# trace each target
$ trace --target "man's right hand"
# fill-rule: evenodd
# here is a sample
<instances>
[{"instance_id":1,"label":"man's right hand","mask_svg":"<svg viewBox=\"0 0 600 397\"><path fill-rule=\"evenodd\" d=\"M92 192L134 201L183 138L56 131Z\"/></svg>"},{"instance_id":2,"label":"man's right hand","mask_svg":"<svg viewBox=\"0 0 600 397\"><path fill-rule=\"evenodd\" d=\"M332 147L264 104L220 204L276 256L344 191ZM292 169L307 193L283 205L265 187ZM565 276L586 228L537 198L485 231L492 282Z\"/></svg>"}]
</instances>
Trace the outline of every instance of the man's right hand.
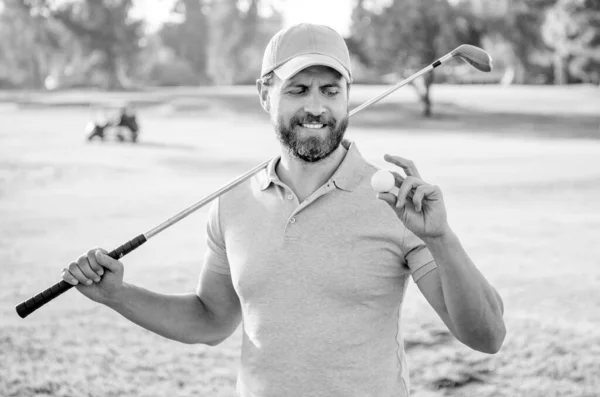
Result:
<instances>
[{"instance_id":1,"label":"man's right hand","mask_svg":"<svg viewBox=\"0 0 600 397\"><path fill-rule=\"evenodd\" d=\"M72 262L68 268L63 269L62 275L62 279L68 283L75 286L85 296L101 304L108 304L116 300L119 293L123 287L123 264L119 261L109 257L105 249L95 248L80 256L76 262Z\"/></svg>"}]
</instances>

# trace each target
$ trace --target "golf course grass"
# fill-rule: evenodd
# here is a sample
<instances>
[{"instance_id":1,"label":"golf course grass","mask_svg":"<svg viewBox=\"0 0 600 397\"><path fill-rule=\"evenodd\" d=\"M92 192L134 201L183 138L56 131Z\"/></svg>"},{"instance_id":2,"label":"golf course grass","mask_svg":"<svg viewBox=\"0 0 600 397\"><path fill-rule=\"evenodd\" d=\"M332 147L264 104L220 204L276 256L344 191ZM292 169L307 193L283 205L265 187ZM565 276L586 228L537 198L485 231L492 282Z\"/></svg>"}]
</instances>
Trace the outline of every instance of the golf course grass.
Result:
<instances>
[{"instance_id":1,"label":"golf course grass","mask_svg":"<svg viewBox=\"0 0 600 397\"><path fill-rule=\"evenodd\" d=\"M71 290L23 320L16 315L14 306L59 280L61 269L92 247L113 248L148 230L279 152L268 116L260 107L253 87L157 89L142 93L65 92L61 93L1 93L0 103L0 396L200 396L235 397L235 381L241 342L241 329L219 346L185 345L151 334ZM437 86L433 88L434 118L423 120L413 91L407 87L353 117L346 135L370 161L390 169L382 159L385 152L413 159L426 182L441 186L451 224L471 258L503 298L508 333L501 351L494 356L473 351L454 339L412 282L403 309L403 329L409 362L413 396L573 396L598 397L600 386L600 178L600 89L588 86L558 87ZM203 208L121 260L125 265L125 280L159 293L193 292L202 266L207 208ZM113 107L126 99L137 105L141 131L139 144L85 141L84 127L102 104ZM382 86L352 87L351 108L388 88Z\"/></svg>"}]
</instances>

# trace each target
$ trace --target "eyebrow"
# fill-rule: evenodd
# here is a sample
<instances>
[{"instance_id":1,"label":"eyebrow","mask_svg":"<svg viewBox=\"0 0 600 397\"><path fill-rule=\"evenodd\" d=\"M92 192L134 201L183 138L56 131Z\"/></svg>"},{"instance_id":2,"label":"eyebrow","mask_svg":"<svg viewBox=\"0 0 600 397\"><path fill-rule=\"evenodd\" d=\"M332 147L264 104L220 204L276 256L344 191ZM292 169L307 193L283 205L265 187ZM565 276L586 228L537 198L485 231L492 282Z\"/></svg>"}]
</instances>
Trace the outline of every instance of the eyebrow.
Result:
<instances>
[{"instance_id":1,"label":"eyebrow","mask_svg":"<svg viewBox=\"0 0 600 397\"><path fill-rule=\"evenodd\" d=\"M296 83L292 81L288 83L287 83L284 88L299 87L303 88L307 88L310 86L298 82ZM341 88L340 84L336 82L337 83L330 83L320 86L320 88Z\"/></svg>"}]
</instances>

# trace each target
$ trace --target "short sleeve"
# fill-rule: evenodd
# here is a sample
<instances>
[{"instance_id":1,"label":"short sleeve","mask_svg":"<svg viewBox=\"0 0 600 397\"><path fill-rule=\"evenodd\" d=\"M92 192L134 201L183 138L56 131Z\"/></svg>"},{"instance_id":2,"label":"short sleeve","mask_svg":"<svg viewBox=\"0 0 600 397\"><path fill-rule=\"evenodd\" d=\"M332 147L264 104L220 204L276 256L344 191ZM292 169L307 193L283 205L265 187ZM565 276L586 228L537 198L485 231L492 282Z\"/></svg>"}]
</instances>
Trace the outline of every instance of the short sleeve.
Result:
<instances>
[{"instance_id":1,"label":"short sleeve","mask_svg":"<svg viewBox=\"0 0 600 397\"><path fill-rule=\"evenodd\" d=\"M220 208L219 197L211 204L208 214L208 217L206 226L207 244L207 249L204 256L204 266L210 270L223 274L230 274L230 269L225 246L225 242L220 223Z\"/></svg>"},{"instance_id":2,"label":"short sleeve","mask_svg":"<svg viewBox=\"0 0 600 397\"><path fill-rule=\"evenodd\" d=\"M437 266L430 251L422 240L409 230L405 229L402 241L402 250L404 253L404 264L408 267L413 279L415 283L423 276L438 267Z\"/></svg>"}]
</instances>

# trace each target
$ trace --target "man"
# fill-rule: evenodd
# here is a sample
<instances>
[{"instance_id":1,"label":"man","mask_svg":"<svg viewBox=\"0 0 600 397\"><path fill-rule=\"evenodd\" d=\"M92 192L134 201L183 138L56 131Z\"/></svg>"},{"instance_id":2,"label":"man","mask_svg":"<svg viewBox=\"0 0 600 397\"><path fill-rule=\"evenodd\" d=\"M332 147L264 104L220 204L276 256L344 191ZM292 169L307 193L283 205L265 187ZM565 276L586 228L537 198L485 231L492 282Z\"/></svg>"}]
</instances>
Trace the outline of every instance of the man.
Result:
<instances>
[{"instance_id":1,"label":"man","mask_svg":"<svg viewBox=\"0 0 600 397\"><path fill-rule=\"evenodd\" d=\"M119 115L114 125L120 130L121 128L125 128L129 129L132 142L137 142L139 127L136 115L134 111L128 106L130 105L126 105L121 107ZM119 134L124 141L124 137L119 130Z\"/></svg>"},{"instance_id":2,"label":"man","mask_svg":"<svg viewBox=\"0 0 600 397\"><path fill-rule=\"evenodd\" d=\"M63 272L63 278L87 296L110 307L141 326L163 336L186 343L218 344L231 335L243 319L243 340L237 388L240 397L303 396L407 396L409 392L408 371L400 330L400 308L411 276L453 335L464 344L481 352L496 353L504 340L503 306L499 295L472 263L448 224L441 190L423 181L412 161L386 154L385 159L403 170L407 177L395 173L399 194L374 194L369 180L377 169L362 157L355 144L343 138L348 122L348 92L352 78L349 55L343 38L328 27L302 24L278 32L267 46L257 86L262 106L270 115L282 149L281 155L255 176L212 202L207 228L207 251L196 294L172 295L157 294L123 282L123 265L100 250L91 250Z\"/></svg>"}]
</instances>

